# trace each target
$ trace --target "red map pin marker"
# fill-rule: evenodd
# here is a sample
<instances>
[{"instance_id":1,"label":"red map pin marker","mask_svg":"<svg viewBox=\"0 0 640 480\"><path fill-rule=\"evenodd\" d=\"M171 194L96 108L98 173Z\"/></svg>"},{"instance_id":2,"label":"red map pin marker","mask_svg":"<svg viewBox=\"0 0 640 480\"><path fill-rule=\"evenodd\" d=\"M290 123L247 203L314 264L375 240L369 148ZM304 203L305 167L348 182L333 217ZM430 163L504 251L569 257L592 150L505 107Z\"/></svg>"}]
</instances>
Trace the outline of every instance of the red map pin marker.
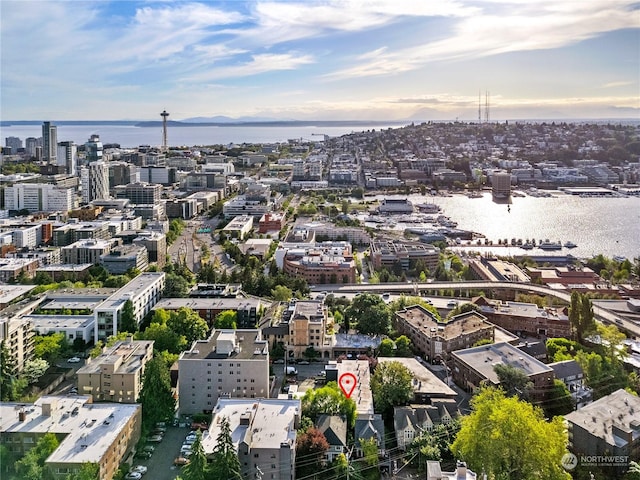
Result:
<instances>
[{"instance_id":1,"label":"red map pin marker","mask_svg":"<svg viewBox=\"0 0 640 480\"><path fill-rule=\"evenodd\" d=\"M346 398L350 398L356 387L357 381L355 375L351 373L343 373L339 378L338 382L341 389L346 397Z\"/></svg>"}]
</instances>

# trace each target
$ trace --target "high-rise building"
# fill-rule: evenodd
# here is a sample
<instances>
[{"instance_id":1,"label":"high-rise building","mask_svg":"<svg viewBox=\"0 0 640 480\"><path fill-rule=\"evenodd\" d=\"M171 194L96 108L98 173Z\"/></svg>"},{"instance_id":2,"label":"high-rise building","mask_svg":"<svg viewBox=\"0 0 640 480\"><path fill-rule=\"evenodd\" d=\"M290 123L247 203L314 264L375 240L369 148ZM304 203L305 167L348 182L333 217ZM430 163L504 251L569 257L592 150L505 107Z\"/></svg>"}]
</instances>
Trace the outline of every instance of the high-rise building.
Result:
<instances>
[{"instance_id":1,"label":"high-rise building","mask_svg":"<svg viewBox=\"0 0 640 480\"><path fill-rule=\"evenodd\" d=\"M73 141L64 141L58 143L57 152L57 164L66 167L66 173L70 175L76 175L77 155L77 147Z\"/></svg>"},{"instance_id":2,"label":"high-rise building","mask_svg":"<svg viewBox=\"0 0 640 480\"><path fill-rule=\"evenodd\" d=\"M89 163L101 161L103 157L103 146L101 141L99 135L91 135L90 139L85 143L86 162Z\"/></svg>"},{"instance_id":3,"label":"high-rise building","mask_svg":"<svg viewBox=\"0 0 640 480\"><path fill-rule=\"evenodd\" d=\"M90 163L86 166L81 168L81 177L82 199L83 203L87 204L96 199L109 199L109 170L108 166L105 162L99 161Z\"/></svg>"},{"instance_id":4,"label":"high-rise building","mask_svg":"<svg viewBox=\"0 0 640 480\"><path fill-rule=\"evenodd\" d=\"M45 121L42 126L42 134L43 160L47 162L55 164L56 162L57 150L57 127L53 125L49 121Z\"/></svg>"},{"instance_id":5,"label":"high-rise building","mask_svg":"<svg viewBox=\"0 0 640 480\"><path fill-rule=\"evenodd\" d=\"M26 152L29 156L34 157L36 157L36 151L37 147L41 145L42 141L42 138L29 137L25 139L25 146Z\"/></svg>"},{"instance_id":6,"label":"high-rise building","mask_svg":"<svg viewBox=\"0 0 640 480\"><path fill-rule=\"evenodd\" d=\"M5 146L7 147L11 147L13 152L17 152L19 150L18 149L22 148L22 141L19 137L15 137L11 136L5 138Z\"/></svg>"}]
</instances>

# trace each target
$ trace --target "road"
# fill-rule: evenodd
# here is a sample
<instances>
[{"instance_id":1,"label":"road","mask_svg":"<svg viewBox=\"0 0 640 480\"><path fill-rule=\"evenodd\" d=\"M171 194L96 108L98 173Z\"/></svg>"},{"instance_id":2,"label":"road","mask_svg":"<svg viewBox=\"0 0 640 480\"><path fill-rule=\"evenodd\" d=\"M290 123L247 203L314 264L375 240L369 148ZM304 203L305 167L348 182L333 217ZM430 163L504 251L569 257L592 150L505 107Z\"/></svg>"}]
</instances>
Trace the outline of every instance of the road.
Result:
<instances>
[{"instance_id":1,"label":"road","mask_svg":"<svg viewBox=\"0 0 640 480\"><path fill-rule=\"evenodd\" d=\"M179 456L180 449L183 442L190 430L190 428L167 426L167 430L161 443L154 443L155 450L150 459L134 459L134 465L143 465L147 466L148 470L147 474L142 478L146 480L173 480L180 472L180 467L175 467L173 464L174 459Z\"/></svg>"}]
</instances>

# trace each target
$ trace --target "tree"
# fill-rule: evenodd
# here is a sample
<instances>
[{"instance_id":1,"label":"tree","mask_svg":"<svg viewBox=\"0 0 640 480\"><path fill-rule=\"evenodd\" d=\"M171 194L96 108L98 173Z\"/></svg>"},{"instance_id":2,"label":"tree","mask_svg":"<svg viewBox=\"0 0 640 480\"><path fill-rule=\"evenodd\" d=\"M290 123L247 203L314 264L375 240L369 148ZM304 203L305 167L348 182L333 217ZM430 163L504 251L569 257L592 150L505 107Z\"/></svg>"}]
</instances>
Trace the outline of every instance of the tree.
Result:
<instances>
[{"instance_id":1,"label":"tree","mask_svg":"<svg viewBox=\"0 0 640 480\"><path fill-rule=\"evenodd\" d=\"M182 469L182 476L184 480L206 480L208 477L207 459L202 444L202 435L200 429L196 433L196 439L192 445L192 452L189 458L190 462Z\"/></svg>"},{"instance_id":2,"label":"tree","mask_svg":"<svg viewBox=\"0 0 640 480\"><path fill-rule=\"evenodd\" d=\"M184 277L174 273L167 273L165 280L165 285L164 296L171 298L182 298L187 297L189 292L190 286L189 282Z\"/></svg>"},{"instance_id":3,"label":"tree","mask_svg":"<svg viewBox=\"0 0 640 480\"><path fill-rule=\"evenodd\" d=\"M576 339L578 343L582 344L585 336L595 330L595 323L592 305L590 300L586 294L581 294L574 290L571 295L571 301L569 309L569 320Z\"/></svg>"},{"instance_id":4,"label":"tree","mask_svg":"<svg viewBox=\"0 0 640 480\"><path fill-rule=\"evenodd\" d=\"M409 306L418 305L429 311L434 317L437 321L441 321L441 316L436 307L426 302L423 298L415 296L409 296L403 295L396 300L395 300L389 304L389 308L391 312L396 312L405 308Z\"/></svg>"},{"instance_id":5,"label":"tree","mask_svg":"<svg viewBox=\"0 0 640 480\"><path fill-rule=\"evenodd\" d=\"M154 350L161 351L167 351L174 354L180 354L188 345L187 339L182 335L180 335L175 332L164 323L151 323L143 332L137 335L137 338L144 340L154 340Z\"/></svg>"},{"instance_id":6,"label":"tree","mask_svg":"<svg viewBox=\"0 0 640 480\"><path fill-rule=\"evenodd\" d=\"M533 385L529 378L523 370L512 365L499 363L494 366L493 368L498 377L501 386L507 395L512 396L516 395L526 401L529 397L529 393Z\"/></svg>"},{"instance_id":7,"label":"tree","mask_svg":"<svg viewBox=\"0 0 640 480\"><path fill-rule=\"evenodd\" d=\"M46 371L49 367L49 363L43 359L25 360L22 375L28 382L30 384L37 382L40 377L43 376Z\"/></svg>"},{"instance_id":8,"label":"tree","mask_svg":"<svg viewBox=\"0 0 640 480\"><path fill-rule=\"evenodd\" d=\"M411 340L404 335L400 335L395 341L396 347L397 347L396 354L397 357L410 357L414 355L411 349Z\"/></svg>"},{"instance_id":9,"label":"tree","mask_svg":"<svg viewBox=\"0 0 640 480\"><path fill-rule=\"evenodd\" d=\"M384 301L379 295L369 294L360 294L354 298L351 304L345 311L345 317L349 323L356 323L359 332L365 334L384 334L388 333L390 326L390 312Z\"/></svg>"},{"instance_id":10,"label":"tree","mask_svg":"<svg viewBox=\"0 0 640 480\"><path fill-rule=\"evenodd\" d=\"M296 477L301 478L312 475L323 469L323 460L324 454L329 450L329 445L324 435L321 431L314 427L309 429L304 433L298 435L296 443Z\"/></svg>"},{"instance_id":11,"label":"tree","mask_svg":"<svg viewBox=\"0 0 640 480\"><path fill-rule=\"evenodd\" d=\"M48 285L54 283L53 278L48 273L39 271L35 275L33 280L34 284L39 285Z\"/></svg>"},{"instance_id":12,"label":"tree","mask_svg":"<svg viewBox=\"0 0 640 480\"><path fill-rule=\"evenodd\" d=\"M271 290L271 294L275 301L280 301L285 302L289 301L292 297L293 293L291 289L283 285L277 285Z\"/></svg>"},{"instance_id":13,"label":"tree","mask_svg":"<svg viewBox=\"0 0 640 480\"><path fill-rule=\"evenodd\" d=\"M450 448L456 457L465 461L472 470L486 473L489 478L501 479L538 480L570 480L570 476L561 466L562 456L566 453L567 435L565 431L562 418L556 417L549 422L545 421L542 411L528 403L520 400L516 397L507 397L502 390L485 386L471 401L472 413L462 419L462 427Z\"/></svg>"},{"instance_id":14,"label":"tree","mask_svg":"<svg viewBox=\"0 0 640 480\"><path fill-rule=\"evenodd\" d=\"M219 313L216 317L214 324L215 329L237 329L237 311L231 310L226 310Z\"/></svg>"},{"instance_id":15,"label":"tree","mask_svg":"<svg viewBox=\"0 0 640 480\"><path fill-rule=\"evenodd\" d=\"M61 332L45 335L36 335L34 338L34 356L37 358L43 359L50 363L54 363L64 351L68 350L69 346L65 334Z\"/></svg>"},{"instance_id":16,"label":"tree","mask_svg":"<svg viewBox=\"0 0 640 480\"><path fill-rule=\"evenodd\" d=\"M193 343L196 340L206 339L208 336L209 328L205 320L202 319L197 312L190 308L182 307L176 311L171 313L169 318L167 321L167 326L174 332L179 335L184 336L189 344Z\"/></svg>"},{"instance_id":17,"label":"tree","mask_svg":"<svg viewBox=\"0 0 640 480\"><path fill-rule=\"evenodd\" d=\"M220 424L220 432L216 439L216 443L211 456L212 460L210 468L210 474L209 479L242 480L241 468L239 460L232 441L229 422L226 417L222 417Z\"/></svg>"},{"instance_id":18,"label":"tree","mask_svg":"<svg viewBox=\"0 0 640 480\"><path fill-rule=\"evenodd\" d=\"M143 379L143 384L139 400L142 405L143 419L143 425L149 427L160 421L164 421L169 418L173 417L175 410L175 400L172 393L169 373L162 359L160 358L154 358L146 364Z\"/></svg>"},{"instance_id":19,"label":"tree","mask_svg":"<svg viewBox=\"0 0 640 480\"><path fill-rule=\"evenodd\" d=\"M388 413L392 410L394 406L399 406L407 404L413 396L413 376L410 370L401 363L396 361L389 362L379 362L371 378L371 388L376 409L381 412Z\"/></svg>"},{"instance_id":20,"label":"tree","mask_svg":"<svg viewBox=\"0 0 640 480\"><path fill-rule=\"evenodd\" d=\"M560 380L554 378L554 386L543 406L546 416L551 417L561 415L566 415L574 410L574 399L564 383Z\"/></svg>"},{"instance_id":21,"label":"tree","mask_svg":"<svg viewBox=\"0 0 640 480\"><path fill-rule=\"evenodd\" d=\"M395 355L396 344L392 340L388 338L384 338L381 342L378 351L379 357L391 357Z\"/></svg>"},{"instance_id":22,"label":"tree","mask_svg":"<svg viewBox=\"0 0 640 480\"><path fill-rule=\"evenodd\" d=\"M330 415L346 415L348 427L353 428L356 417L356 405L354 400L346 397L339 388L337 383L332 381L327 383L325 386L318 389L308 389L302 399L302 414L316 421L319 415L325 414Z\"/></svg>"},{"instance_id":23,"label":"tree","mask_svg":"<svg viewBox=\"0 0 640 480\"><path fill-rule=\"evenodd\" d=\"M20 480L41 480L46 477L44 464L47 458L58 448L59 442L53 433L47 433L40 438L34 447L30 450L19 460L15 464L15 470Z\"/></svg>"},{"instance_id":24,"label":"tree","mask_svg":"<svg viewBox=\"0 0 640 480\"><path fill-rule=\"evenodd\" d=\"M307 359L309 360L313 360L319 357L321 353L317 351L313 346L308 346L305 350L302 355Z\"/></svg>"},{"instance_id":25,"label":"tree","mask_svg":"<svg viewBox=\"0 0 640 480\"><path fill-rule=\"evenodd\" d=\"M118 330L122 332L134 333L138 331L138 327L135 315L134 306L132 301L129 298L125 303L122 310L118 326Z\"/></svg>"},{"instance_id":26,"label":"tree","mask_svg":"<svg viewBox=\"0 0 640 480\"><path fill-rule=\"evenodd\" d=\"M96 463L88 462L84 462L78 471L72 474L68 474L65 478L65 480L99 480L100 466Z\"/></svg>"}]
</instances>

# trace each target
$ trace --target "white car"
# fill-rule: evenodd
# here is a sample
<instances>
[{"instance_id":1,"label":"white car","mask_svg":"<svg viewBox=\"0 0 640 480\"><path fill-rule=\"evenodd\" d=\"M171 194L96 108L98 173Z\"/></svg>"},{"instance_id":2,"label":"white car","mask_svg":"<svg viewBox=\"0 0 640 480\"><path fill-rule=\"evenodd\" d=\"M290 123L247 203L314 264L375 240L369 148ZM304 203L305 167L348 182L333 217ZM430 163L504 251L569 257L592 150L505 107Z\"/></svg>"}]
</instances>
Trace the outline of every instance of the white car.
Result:
<instances>
[{"instance_id":1,"label":"white car","mask_svg":"<svg viewBox=\"0 0 640 480\"><path fill-rule=\"evenodd\" d=\"M82 360L78 357L72 357L68 359L68 363L80 363L81 361Z\"/></svg>"},{"instance_id":2,"label":"white car","mask_svg":"<svg viewBox=\"0 0 640 480\"><path fill-rule=\"evenodd\" d=\"M136 472L141 474L142 475L146 474L148 470L148 469L146 466L142 465L137 465L130 470L130 472Z\"/></svg>"},{"instance_id":3,"label":"white car","mask_svg":"<svg viewBox=\"0 0 640 480\"><path fill-rule=\"evenodd\" d=\"M125 479L126 480L141 480L142 478L142 474L138 472L130 472L124 477Z\"/></svg>"}]
</instances>

